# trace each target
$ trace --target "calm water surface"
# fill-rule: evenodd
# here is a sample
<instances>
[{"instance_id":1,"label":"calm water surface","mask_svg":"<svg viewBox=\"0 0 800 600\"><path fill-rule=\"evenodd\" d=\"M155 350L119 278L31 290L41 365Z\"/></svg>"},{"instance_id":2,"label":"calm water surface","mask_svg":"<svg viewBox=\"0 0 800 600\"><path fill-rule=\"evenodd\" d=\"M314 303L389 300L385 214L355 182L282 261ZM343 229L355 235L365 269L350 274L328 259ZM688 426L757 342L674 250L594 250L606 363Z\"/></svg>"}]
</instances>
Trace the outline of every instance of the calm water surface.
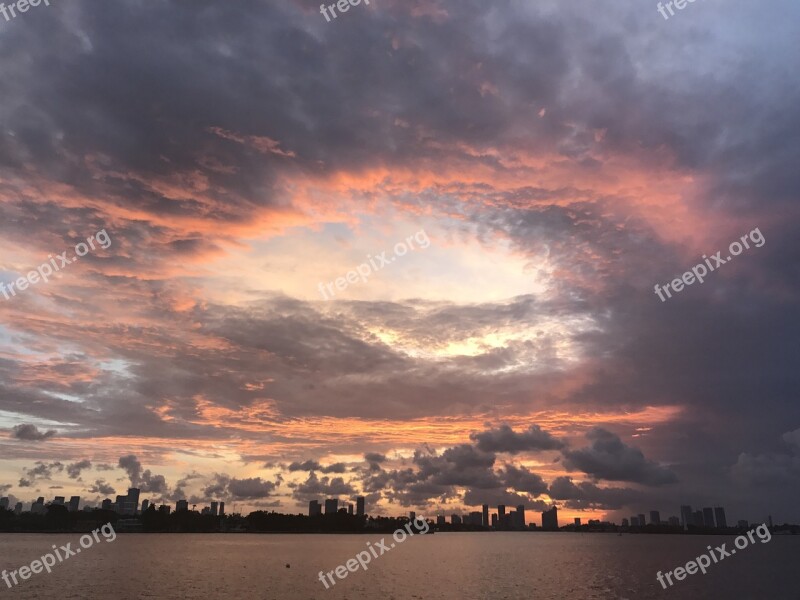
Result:
<instances>
[{"instance_id":1,"label":"calm water surface","mask_svg":"<svg viewBox=\"0 0 800 600\"><path fill-rule=\"evenodd\" d=\"M103 541L56 566L51 574L39 573L10 590L0 580L0 598L49 600L82 599L136 600L143 598L199 600L246 599L298 600L302 599L355 600L427 599L455 600L470 599L689 599L800 600L800 583L794 571L800 563L800 536L774 536L769 543L751 545L710 568L706 575L695 574L664 591L655 579L656 570L669 571L704 553L708 544L733 546L733 537L706 536L579 534L563 533L444 533L413 537L371 562L368 571L356 571L327 591L319 581L317 572L335 569L383 535L221 535L121 534L111 543ZM78 543L78 535L0 534L0 569L17 569L51 550L52 544Z\"/></svg>"}]
</instances>

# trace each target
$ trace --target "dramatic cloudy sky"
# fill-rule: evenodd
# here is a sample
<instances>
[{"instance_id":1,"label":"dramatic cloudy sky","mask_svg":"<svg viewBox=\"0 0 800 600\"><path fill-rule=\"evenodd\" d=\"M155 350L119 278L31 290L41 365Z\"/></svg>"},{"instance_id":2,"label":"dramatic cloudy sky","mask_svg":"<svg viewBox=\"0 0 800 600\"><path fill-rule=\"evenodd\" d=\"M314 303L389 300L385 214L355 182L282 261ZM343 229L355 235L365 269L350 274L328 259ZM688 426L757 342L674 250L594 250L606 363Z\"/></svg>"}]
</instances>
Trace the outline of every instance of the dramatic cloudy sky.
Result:
<instances>
[{"instance_id":1,"label":"dramatic cloudy sky","mask_svg":"<svg viewBox=\"0 0 800 600\"><path fill-rule=\"evenodd\" d=\"M725 506L730 519L800 521L800 287L800 159L799 8L795 0L696 2L665 22L652 2L598 3L592 0L373 0L327 22L312 1L62 0L0 22L0 281L9 283L103 229L112 242L0 304L0 493L20 500L77 494L93 504L136 485L158 502L224 500L243 509L305 510L309 498L367 496L370 513L459 511L500 502L539 510L556 501L565 516L619 518L652 509L677 516L680 504ZM757 228L766 240L663 303L653 290ZM326 300L319 288L383 253L396 260ZM415 248L397 258L393 248L411 237Z\"/></svg>"}]
</instances>

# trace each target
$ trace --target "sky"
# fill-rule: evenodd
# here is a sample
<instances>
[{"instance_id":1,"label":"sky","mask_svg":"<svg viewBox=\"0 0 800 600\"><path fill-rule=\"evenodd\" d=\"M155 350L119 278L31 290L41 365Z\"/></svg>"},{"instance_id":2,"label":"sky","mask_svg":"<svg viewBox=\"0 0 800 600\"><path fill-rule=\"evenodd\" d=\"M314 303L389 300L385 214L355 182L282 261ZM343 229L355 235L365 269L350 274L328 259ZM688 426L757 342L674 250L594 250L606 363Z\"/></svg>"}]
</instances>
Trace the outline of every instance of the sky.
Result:
<instances>
[{"instance_id":1,"label":"sky","mask_svg":"<svg viewBox=\"0 0 800 600\"><path fill-rule=\"evenodd\" d=\"M33 7L0 25L0 282L17 287L0 300L0 494L19 502L78 494L91 506L135 486L155 503L224 501L238 511L306 512L310 499L366 497L369 514L449 514L479 510L482 503L527 506L529 523L554 503L562 518L620 519L651 510L678 516L680 505L725 507L729 520L800 522L800 312L800 163L799 5L792 0L764 3L702 0L664 20L654 2L415 0L372 0L327 21L315 3L299 0L216 2L72 0ZM725 264L666 296L663 287L719 252ZM40 267L39 282L14 283Z\"/></svg>"}]
</instances>

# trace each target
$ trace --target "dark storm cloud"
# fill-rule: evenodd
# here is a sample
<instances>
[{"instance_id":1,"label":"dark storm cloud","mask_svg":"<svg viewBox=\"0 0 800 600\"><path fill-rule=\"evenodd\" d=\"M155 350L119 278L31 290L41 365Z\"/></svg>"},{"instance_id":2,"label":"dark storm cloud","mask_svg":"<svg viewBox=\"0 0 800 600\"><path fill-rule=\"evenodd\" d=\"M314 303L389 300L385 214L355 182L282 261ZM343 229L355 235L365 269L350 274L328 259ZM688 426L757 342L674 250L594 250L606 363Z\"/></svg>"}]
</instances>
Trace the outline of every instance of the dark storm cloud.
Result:
<instances>
[{"instance_id":1,"label":"dark storm cloud","mask_svg":"<svg viewBox=\"0 0 800 600\"><path fill-rule=\"evenodd\" d=\"M555 478L550 485L548 493L550 497L556 500L564 500L566 508L583 509L615 510L627 506L632 506L643 501L645 497L643 493L637 490L628 488L601 488L590 482L582 482L575 484L571 477L563 476Z\"/></svg>"},{"instance_id":2,"label":"dark storm cloud","mask_svg":"<svg viewBox=\"0 0 800 600\"><path fill-rule=\"evenodd\" d=\"M97 479L95 483L88 488L88 492L99 494L105 496L110 496L116 493L115 489L111 485L107 483L102 479Z\"/></svg>"},{"instance_id":3,"label":"dark storm cloud","mask_svg":"<svg viewBox=\"0 0 800 600\"><path fill-rule=\"evenodd\" d=\"M364 458L367 462L376 463L380 463L384 462L388 459L385 455L378 453L365 453Z\"/></svg>"},{"instance_id":4,"label":"dark storm cloud","mask_svg":"<svg viewBox=\"0 0 800 600\"><path fill-rule=\"evenodd\" d=\"M302 501L315 499L321 496L328 497L351 496L356 495L356 490L349 482L345 482L342 477L336 477L332 478L326 477L319 478L315 472L311 472L305 482L295 485L292 494L295 499Z\"/></svg>"},{"instance_id":5,"label":"dark storm cloud","mask_svg":"<svg viewBox=\"0 0 800 600\"><path fill-rule=\"evenodd\" d=\"M126 471L130 480L131 486L140 488L141 492L145 493L164 494L168 493L166 481L164 476L151 473L149 469L142 471L142 465L135 455L128 455L119 458L118 466Z\"/></svg>"},{"instance_id":6,"label":"dark storm cloud","mask_svg":"<svg viewBox=\"0 0 800 600\"><path fill-rule=\"evenodd\" d=\"M215 474L213 482L206 486L203 491L205 498L229 499L242 500L262 499L270 497L277 487L276 483L264 480L260 477L241 479L224 474Z\"/></svg>"},{"instance_id":7,"label":"dark storm cloud","mask_svg":"<svg viewBox=\"0 0 800 600\"><path fill-rule=\"evenodd\" d=\"M92 463L87 459L71 464L67 465L66 469L68 476L72 479L80 479L81 472L92 467Z\"/></svg>"},{"instance_id":8,"label":"dark storm cloud","mask_svg":"<svg viewBox=\"0 0 800 600\"><path fill-rule=\"evenodd\" d=\"M597 479L634 482L652 486L658 486L676 482L677 478L673 472L645 458L644 454L637 448L625 445L618 436L598 426L585 435L592 445L581 449L564 451L564 466L569 470L580 470Z\"/></svg>"},{"instance_id":9,"label":"dark storm cloud","mask_svg":"<svg viewBox=\"0 0 800 600\"><path fill-rule=\"evenodd\" d=\"M525 431L518 433L512 430L510 426L503 424L499 428L471 434L470 438L476 442L478 448L483 451L500 453L504 452L515 454L528 451L560 449L564 446L563 442L554 438L551 434L542 430L538 425L532 425Z\"/></svg>"},{"instance_id":10,"label":"dark storm cloud","mask_svg":"<svg viewBox=\"0 0 800 600\"><path fill-rule=\"evenodd\" d=\"M35 425L29 424L21 424L14 427L12 431L12 437L16 439L30 441L43 441L53 437L57 434L56 430L39 431L39 430Z\"/></svg>"},{"instance_id":11,"label":"dark storm cloud","mask_svg":"<svg viewBox=\"0 0 800 600\"><path fill-rule=\"evenodd\" d=\"M294 462L288 465L288 471L292 472L299 471L319 471L323 473L344 473L346 470L346 465L343 463L337 463L327 466L322 466L317 461L308 460L301 463L299 462Z\"/></svg>"}]
</instances>

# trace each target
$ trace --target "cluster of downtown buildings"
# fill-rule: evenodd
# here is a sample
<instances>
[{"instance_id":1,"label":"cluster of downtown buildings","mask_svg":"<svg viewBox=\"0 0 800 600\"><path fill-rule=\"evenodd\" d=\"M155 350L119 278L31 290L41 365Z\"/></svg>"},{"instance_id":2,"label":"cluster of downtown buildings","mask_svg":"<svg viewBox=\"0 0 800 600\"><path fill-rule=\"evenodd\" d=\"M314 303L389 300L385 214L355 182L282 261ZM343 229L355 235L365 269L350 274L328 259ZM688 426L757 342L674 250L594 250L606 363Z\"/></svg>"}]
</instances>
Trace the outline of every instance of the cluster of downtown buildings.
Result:
<instances>
[{"instance_id":1,"label":"cluster of downtown buildings","mask_svg":"<svg viewBox=\"0 0 800 600\"><path fill-rule=\"evenodd\" d=\"M146 512L150 507L150 501L146 499L141 501L141 509L139 505L140 489L136 488L129 488L127 495L117 495L115 502L108 498L104 499L98 508L115 512L120 515L127 516L133 516ZM69 512L79 512L81 496L72 496L67 503L64 496L57 496L50 502L45 504L44 497L39 497L31 506L30 513L35 514L46 514L48 506L66 506ZM209 506L202 508L200 513L204 515L225 516L225 502L211 502ZM176 504L176 512L189 511L188 500L178 500ZM0 510L10 510L9 497L1 497L0 502ZM169 514L172 508L167 505L160 505L156 510L161 513ZM13 509L14 513L18 515L22 513L23 503L18 501ZM95 509L88 505L84 505L83 512L90 512ZM197 505L193 505L193 511Z\"/></svg>"}]
</instances>

